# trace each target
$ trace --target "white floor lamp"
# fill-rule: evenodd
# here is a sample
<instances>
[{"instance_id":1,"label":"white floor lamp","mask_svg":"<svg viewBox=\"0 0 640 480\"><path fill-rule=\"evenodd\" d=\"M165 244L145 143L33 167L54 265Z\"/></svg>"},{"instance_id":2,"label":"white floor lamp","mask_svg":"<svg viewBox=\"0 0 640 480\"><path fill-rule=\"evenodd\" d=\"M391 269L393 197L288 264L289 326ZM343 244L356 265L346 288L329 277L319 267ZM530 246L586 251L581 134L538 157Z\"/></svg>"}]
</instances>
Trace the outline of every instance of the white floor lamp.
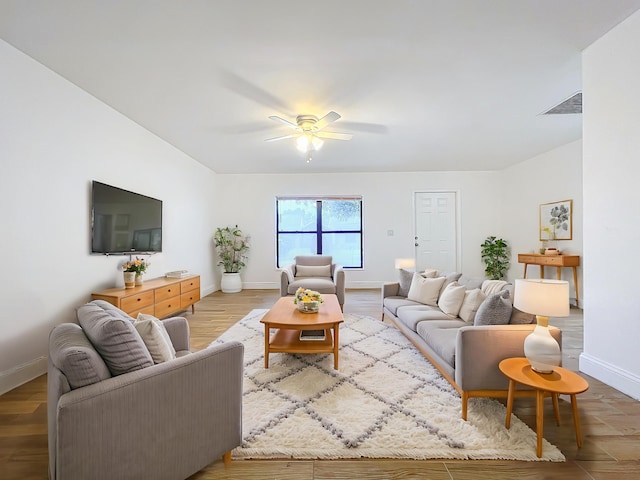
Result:
<instances>
[{"instance_id":1,"label":"white floor lamp","mask_svg":"<svg viewBox=\"0 0 640 480\"><path fill-rule=\"evenodd\" d=\"M515 279L514 306L522 311L536 315L537 324L533 332L525 339L524 346L525 357L529 360L534 371L541 373L551 373L555 367L561 364L561 350L557 342L551 335L548 328L549 317L567 317L569 313L569 286L568 281L539 279Z\"/></svg>"}]
</instances>

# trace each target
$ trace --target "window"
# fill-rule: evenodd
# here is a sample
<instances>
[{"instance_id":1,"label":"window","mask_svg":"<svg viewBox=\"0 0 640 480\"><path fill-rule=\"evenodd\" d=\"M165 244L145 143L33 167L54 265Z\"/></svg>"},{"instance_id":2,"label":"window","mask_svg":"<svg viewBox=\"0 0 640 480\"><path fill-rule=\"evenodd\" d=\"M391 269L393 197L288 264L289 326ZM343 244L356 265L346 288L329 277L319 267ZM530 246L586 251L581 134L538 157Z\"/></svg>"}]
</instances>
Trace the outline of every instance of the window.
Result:
<instances>
[{"instance_id":1,"label":"window","mask_svg":"<svg viewBox=\"0 0 640 480\"><path fill-rule=\"evenodd\" d=\"M363 268L362 197L276 197L277 223L277 267L293 263L295 255L323 254L332 256L334 262L346 268Z\"/></svg>"}]
</instances>

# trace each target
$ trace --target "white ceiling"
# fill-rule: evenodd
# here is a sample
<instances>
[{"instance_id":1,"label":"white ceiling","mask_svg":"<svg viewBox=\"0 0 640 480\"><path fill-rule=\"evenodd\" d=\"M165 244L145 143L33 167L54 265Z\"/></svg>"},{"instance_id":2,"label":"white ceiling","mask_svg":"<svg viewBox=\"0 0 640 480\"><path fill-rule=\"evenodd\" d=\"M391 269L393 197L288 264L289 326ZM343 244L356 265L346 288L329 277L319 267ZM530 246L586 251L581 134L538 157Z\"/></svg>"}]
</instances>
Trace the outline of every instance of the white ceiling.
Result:
<instances>
[{"instance_id":1,"label":"white ceiling","mask_svg":"<svg viewBox=\"0 0 640 480\"><path fill-rule=\"evenodd\" d=\"M490 170L504 168L581 137L581 114L543 116L539 114L581 90L581 51L640 7L640 0L325 0L316 3L287 0L108 0L0 0L0 37L213 170L222 173L269 172L273 173L456 170ZM293 121L298 113L322 116L333 109L343 117L325 130L355 134L351 141L329 140L308 165L292 139L265 144L264 139L290 133L287 127L267 118L275 114Z\"/></svg>"}]
</instances>

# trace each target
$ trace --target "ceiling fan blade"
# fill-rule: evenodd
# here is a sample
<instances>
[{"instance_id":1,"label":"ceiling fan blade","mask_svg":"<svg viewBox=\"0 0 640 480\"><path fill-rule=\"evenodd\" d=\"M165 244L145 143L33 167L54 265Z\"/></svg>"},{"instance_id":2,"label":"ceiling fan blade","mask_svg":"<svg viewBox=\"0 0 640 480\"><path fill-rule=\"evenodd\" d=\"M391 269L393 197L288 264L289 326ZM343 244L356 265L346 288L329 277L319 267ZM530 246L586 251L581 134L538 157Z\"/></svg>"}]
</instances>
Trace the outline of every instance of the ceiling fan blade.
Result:
<instances>
[{"instance_id":1,"label":"ceiling fan blade","mask_svg":"<svg viewBox=\"0 0 640 480\"><path fill-rule=\"evenodd\" d=\"M318 120L314 125L314 128L319 130L323 128L330 123L331 123L337 120L342 117L337 113L333 111L332 111L331 111L323 117Z\"/></svg>"},{"instance_id":2,"label":"ceiling fan blade","mask_svg":"<svg viewBox=\"0 0 640 480\"><path fill-rule=\"evenodd\" d=\"M352 139L353 135L349 134L332 132L316 132L315 134L317 137L331 139L345 140L349 140Z\"/></svg>"},{"instance_id":3,"label":"ceiling fan blade","mask_svg":"<svg viewBox=\"0 0 640 480\"><path fill-rule=\"evenodd\" d=\"M385 125L373 123L359 122L341 121L340 126L345 129L371 133L382 134L386 134L388 131L388 127Z\"/></svg>"},{"instance_id":4,"label":"ceiling fan blade","mask_svg":"<svg viewBox=\"0 0 640 480\"><path fill-rule=\"evenodd\" d=\"M272 94L261 88L253 84L244 78L230 71L220 69L219 74L220 82L224 87L240 96L277 111L292 115L291 106L287 104Z\"/></svg>"},{"instance_id":5,"label":"ceiling fan blade","mask_svg":"<svg viewBox=\"0 0 640 480\"><path fill-rule=\"evenodd\" d=\"M292 135L294 134L290 135L275 137L263 140L266 142L270 142L282 140L291 138L295 138L299 135Z\"/></svg>"},{"instance_id":6,"label":"ceiling fan blade","mask_svg":"<svg viewBox=\"0 0 640 480\"><path fill-rule=\"evenodd\" d=\"M294 129L298 129L298 125L295 124L289 121L277 116L269 116L269 118L275 121L277 121L282 123L290 128Z\"/></svg>"}]
</instances>

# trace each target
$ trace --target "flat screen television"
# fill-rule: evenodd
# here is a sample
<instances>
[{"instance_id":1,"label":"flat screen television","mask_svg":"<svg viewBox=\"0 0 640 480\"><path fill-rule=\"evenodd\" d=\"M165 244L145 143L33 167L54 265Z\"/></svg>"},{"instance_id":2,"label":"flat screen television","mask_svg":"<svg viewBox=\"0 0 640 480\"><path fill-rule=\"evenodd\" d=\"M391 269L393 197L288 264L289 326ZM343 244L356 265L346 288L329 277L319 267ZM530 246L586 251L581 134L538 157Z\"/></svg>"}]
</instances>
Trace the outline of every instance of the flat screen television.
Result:
<instances>
[{"instance_id":1,"label":"flat screen television","mask_svg":"<svg viewBox=\"0 0 640 480\"><path fill-rule=\"evenodd\" d=\"M91 250L93 254L117 254L154 253L162 251L162 201L96 181L92 181Z\"/></svg>"}]
</instances>

